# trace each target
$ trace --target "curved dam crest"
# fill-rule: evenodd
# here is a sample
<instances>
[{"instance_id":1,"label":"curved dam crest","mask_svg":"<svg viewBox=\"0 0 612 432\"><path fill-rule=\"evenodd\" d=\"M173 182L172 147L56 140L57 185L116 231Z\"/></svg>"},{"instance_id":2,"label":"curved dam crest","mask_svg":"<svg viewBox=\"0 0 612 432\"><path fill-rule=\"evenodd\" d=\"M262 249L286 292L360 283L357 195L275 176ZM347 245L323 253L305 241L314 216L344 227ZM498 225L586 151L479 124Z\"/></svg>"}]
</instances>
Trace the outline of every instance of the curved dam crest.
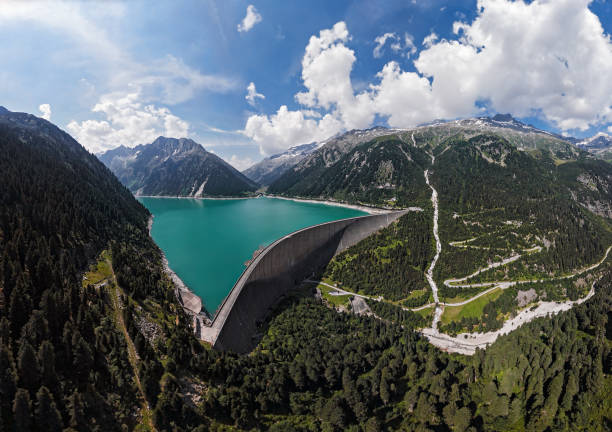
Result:
<instances>
[{"instance_id":1,"label":"curved dam crest","mask_svg":"<svg viewBox=\"0 0 612 432\"><path fill-rule=\"evenodd\" d=\"M271 310L286 293L297 286L310 275L320 269L330 261L332 257L377 231L387 226L408 212L418 209L409 209L389 213L363 216L324 223L299 230L283 237L270 245L250 264L240 277L217 311L211 324L207 325L196 319L196 332L200 338L210 343L215 349L232 351L242 353L252 350L257 343L256 336L258 327L265 319Z\"/></svg>"},{"instance_id":2,"label":"curved dam crest","mask_svg":"<svg viewBox=\"0 0 612 432\"><path fill-rule=\"evenodd\" d=\"M363 210L327 205L323 203L304 203L265 197L257 198L228 200L181 198L139 198L155 218L149 232L167 259L166 272L173 278L182 296L184 306L197 314L201 311L212 317L246 268L245 262L252 260L254 251L261 250L278 239L297 230L327 222L365 215Z\"/></svg>"}]
</instances>

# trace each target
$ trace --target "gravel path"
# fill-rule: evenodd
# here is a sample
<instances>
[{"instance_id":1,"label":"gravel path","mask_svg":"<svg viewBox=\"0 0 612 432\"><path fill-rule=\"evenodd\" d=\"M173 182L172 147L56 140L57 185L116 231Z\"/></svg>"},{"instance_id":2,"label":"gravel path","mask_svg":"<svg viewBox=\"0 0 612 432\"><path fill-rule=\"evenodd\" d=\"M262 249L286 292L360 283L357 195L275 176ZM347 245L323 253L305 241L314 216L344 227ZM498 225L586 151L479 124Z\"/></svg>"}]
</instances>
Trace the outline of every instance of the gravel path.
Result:
<instances>
[{"instance_id":1,"label":"gravel path","mask_svg":"<svg viewBox=\"0 0 612 432\"><path fill-rule=\"evenodd\" d=\"M434 345L446 351L469 355L474 354L476 348L485 348L500 336L505 334L536 318L558 313L569 309L576 304L580 304L592 297L595 289L595 281L586 297L576 301L556 302L539 302L536 307L523 310L515 317L505 322L500 330L484 333L463 333L454 337L440 332L437 327L443 313L445 306L462 306L490 293L498 288L505 289L514 285L554 280L568 279L594 269L603 263L607 258L612 246L607 249L603 258L598 262L590 266L568 275L543 279L531 280L497 281L468 284L456 284L465 281L485 271L512 263L521 258L522 254L517 254L479 269L470 275L460 278L452 278L444 281L444 285L448 287L465 288L490 286L490 288L464 301L455 303L443 303L439 301L438 288L433 276L433 272L441 253L442 247L439 235L438 220L439 216L438 193L430 182L428 169L424 171L425 182L432 190L431 200L434 209L433 222L433 232L436 243L436 253L426 273L426 278L432 290L434 302L415 308L402 307L402 309L416 312L431 307L435 307L434 316L431 327L422 329L421 333ZM335 290L331 295L351 295L361 300L367 299L377 301L383 301L382 297L375 298L347 291L321 281L308 280L306 281L321 284ZM451 242L450 246L461 247L470 247L465 244L475 239L470 239L458 242ZM522 251L526 253L538 252L542 250L539 245ZM435 162L435 156L430 154L433 166ZM413 134L412 142L416 146Z\"/></svg>"},{"instance_id":2,"label":"gravel path","mask_svg":"<svg viewBox=\"0 0 612 432\"><path fill-rule=\"evenodd\" d=\"M537 318L556 314L570 309L575 305L583 303L594 295L596 282L594 282L588 294L584 297L576 301L556 302L540 302L536 308L532 308L526 309L517 314L517 316L505 322L501 329L493 332L479 333L465 333L459 334L455 337L439 332L432 328L423 329L421 332L432 344L446 351L468 355L474 355L476 348L483 349L494 342L499 336L507 334L521 326Z\"/></svg>"}]
</instances>

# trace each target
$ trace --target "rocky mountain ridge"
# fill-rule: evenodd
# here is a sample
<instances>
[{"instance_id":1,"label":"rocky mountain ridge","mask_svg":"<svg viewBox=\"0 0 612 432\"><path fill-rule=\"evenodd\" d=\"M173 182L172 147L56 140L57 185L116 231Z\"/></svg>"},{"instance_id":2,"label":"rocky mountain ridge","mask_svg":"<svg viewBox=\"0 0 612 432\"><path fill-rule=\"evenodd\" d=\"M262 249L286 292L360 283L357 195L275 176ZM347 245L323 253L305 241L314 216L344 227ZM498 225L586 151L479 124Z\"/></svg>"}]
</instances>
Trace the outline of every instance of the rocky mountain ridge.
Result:
<instances>
[{"instance_id":1,"label":"rocky mountain ridge","mask_svg":"<svg viewBox=\"0 0 612 432\"><path fill-rule=\"evenodd\" d=\"M103 163L113 171L120 181L136 195L205 197L210 196L245 196L255 191L258 185L246 177L218 156L206 151L201 145L188 138L168 138L159 136L153 143L130 148L123 146L108 151L98 156Z\"/></svg>"},{"instance_id":2,"label":"rocky mountain ridge","mask_svg":"<svg viewBox=\"0 0 612 432\"><path fill-rule=\"evenodd\" d=\"M294 166L309 154L316 150L321 144L314 142L312 143L299 145L290 148L284 152L270 156L250 167L242 172L246 177L263 186L269 185L282 175L286 170Z\"/></svg>"},{"instance_id":3,"label":"rocky mountain ridge","mask_svg":"<svg viewBox=\"0 0 612 432\"><path fill-rule=\"evenodd\" d=\"M599 159L610 161L612 160L612 136L602 132L601 132L591 137L583 140L577 143L578 147L592 154Z\"/></svg>"}]
</instances>

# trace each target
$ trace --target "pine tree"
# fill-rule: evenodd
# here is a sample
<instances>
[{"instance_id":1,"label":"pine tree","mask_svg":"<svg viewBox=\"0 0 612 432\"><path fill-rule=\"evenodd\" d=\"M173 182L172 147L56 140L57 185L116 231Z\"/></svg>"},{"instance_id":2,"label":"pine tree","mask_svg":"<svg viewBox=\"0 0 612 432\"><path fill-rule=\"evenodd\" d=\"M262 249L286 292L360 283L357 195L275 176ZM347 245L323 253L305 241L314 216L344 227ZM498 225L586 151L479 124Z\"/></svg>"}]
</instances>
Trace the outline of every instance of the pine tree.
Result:
<instances>
[{"instance_id":1,"label":"pine tree","mask_svg":"<svg viewBox=\"0 0 612 432\"><path fill-rule=\"evenodd\" d=\"M18 356L18 367L20 382L22 386L32 392L39 388L40 375L38 362L35 351L28 341L22 343Z\"/></svg>"},{"instance_id":2,"label":"pine tree","mask_svg":"<svg viewBox=\"0 0 612 432\"><path fill-rule=\"evenodd\" d=\"M11 344L11 325L8 319L4 316L0 319L0 344L8 346L12 345Z\"/></svg>"},{"instance_id":3,"label":"pine tree","mask_svg":"<svg viewBox=\"0 0 612 432\"><path fill-rule=\"evenodd\" d=\"M14 430L18 432L31 430L32 424L32 415L30 398L27 390L21 388L16 391L15 399L13 405Z\"/></svg>"},{"instance_id":4,"label":"pine tree","mask_svg":"<svg viewBox=\"0 0 612 432\"><path fill-rule=\"evenodd\" d=\"M11 324L11 330L13 337L17 337L20 333L22 326L27 322L31 309L31 303L28 295L23 292L23 286L19 286L19 281L22 281L22 278L18 278L18 285L12 290L9 307L9 320Z\"/></svg>"},{"instance_id":5,"label":"pine tree","mask_svg":"<svg viewBox=\"0 0 612 432\"><path fill-rule=\"evenodd\" d=\"M36 423L39 429L51 432L61 432L63 428L62 419L51 394L45 386L42 386L36 394L37 400L35 414Z\"/></svg>"},{"instance_id":6,"label":"pine tree","mask_svg":"<svg viewBox=\"0 0 612 432\"><path fill-rule=\"evenodd\" d=\"M41 383L49 389L54 392L57 390L59 383L55 367L55 351L53 345L47 340L42 343L38 353L38 361L40 366L41 376Z\"/></svg>"},{"instance_id":7,"label":"pine tree","mask_svg":"<svg viewBox=\"0 0 612 432\"><path fill-rule=\"evenodd\" d=\"M4 345L0 347L0 418L4 420L9 418L10 416L12 404L15 396L17 380L15 372L15 367L11 351L9 347Z\"/></svg>"},{"instance_id":8,"label":"pine tree","mask_svg":"<svg viewBox=\"0 0 612 432\"><path fill-rule=\"evenodd\" d=\"M85 426L85 417L83 400L81 395L75 390L69 398L68 401L69 426L78 430Z\"/></svg>"}]
</instances>

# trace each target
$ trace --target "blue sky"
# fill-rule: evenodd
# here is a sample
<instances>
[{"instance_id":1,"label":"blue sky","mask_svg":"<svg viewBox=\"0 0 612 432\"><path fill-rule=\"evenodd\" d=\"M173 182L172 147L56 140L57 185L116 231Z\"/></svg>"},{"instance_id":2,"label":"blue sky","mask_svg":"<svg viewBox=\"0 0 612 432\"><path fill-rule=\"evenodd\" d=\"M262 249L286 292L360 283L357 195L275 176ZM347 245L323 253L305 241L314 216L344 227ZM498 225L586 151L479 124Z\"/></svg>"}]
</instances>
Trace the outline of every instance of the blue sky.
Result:
<instances>
[{"instance_id":1,"label":"blue sky","mask_svg":"<svg viewBox=\"0 0 612 432\"><path fill-rule=\"evenodd\" d=\"M564 0L513 1L509 0L451 1L426 0L382 1L223 1L209 0L171 1L47 2L6 0L0 3L0 104L11 110L45 115L95 153L121 144L131 146L152 141L156 135L189 136L241 169L262 158L296 144L322 139L347 129L382 125L409 127L437 118L453 118L507 111L541 128L583 137L612 130L612 6L610 1ZM252 82L250 101L245 97Z\"/></svg>"}]
</instances>

